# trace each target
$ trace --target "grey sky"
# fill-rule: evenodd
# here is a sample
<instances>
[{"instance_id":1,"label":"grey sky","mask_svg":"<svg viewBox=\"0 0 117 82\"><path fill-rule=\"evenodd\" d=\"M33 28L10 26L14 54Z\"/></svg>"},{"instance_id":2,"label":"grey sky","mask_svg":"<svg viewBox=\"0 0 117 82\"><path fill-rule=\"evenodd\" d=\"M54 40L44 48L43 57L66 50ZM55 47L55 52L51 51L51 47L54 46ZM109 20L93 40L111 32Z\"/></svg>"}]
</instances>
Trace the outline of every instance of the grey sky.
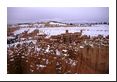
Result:
<instances>
[{"instance_id":1,"label":"grey sky","mask_svg":"<svg viewBox=\"0 0 117 82\"><path fill-rule=\"evenodd\" d=\"M7 20L8 24L16 23L31 22L43 21L48 20L58 21L65 22L88 22L86 21L91 22L108 22L109 20L109 8L107 7L8 7L7 10Z\"/></svg>"}]
</instances>

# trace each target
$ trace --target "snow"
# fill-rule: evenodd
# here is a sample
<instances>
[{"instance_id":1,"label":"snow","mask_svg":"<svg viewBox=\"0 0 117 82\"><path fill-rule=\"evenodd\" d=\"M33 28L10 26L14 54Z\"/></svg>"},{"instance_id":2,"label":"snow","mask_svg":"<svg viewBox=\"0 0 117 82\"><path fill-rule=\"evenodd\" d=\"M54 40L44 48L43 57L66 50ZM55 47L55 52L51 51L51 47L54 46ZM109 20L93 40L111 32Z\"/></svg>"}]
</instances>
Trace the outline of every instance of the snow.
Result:
<instances>
[{"instance_id":1,"label":"snow","mask_svg":"<svg viewBox=\"0 0 117 82\"><path fill-rule=\"evenodd\" d=\"M47 67L44 65L38 65L41 67Z\"/></svg>"},{"instance_id":2,"label":"snow","mask_svg":"<svg viewBox=\"0 0 117 82\"><path fill-rule=\"evenodd\" d=\"M37 28L20 28L20 29L14 32L14 34L20 34L26 31L28 31L28 33L34 32L33 31Z\"/></svg>"},{"instance_id":3,"label":"snow","mask_svg":"<svg viewBox=\"0 0 117 82\"><path fill-rule=\"evenodd\" d=\"M25 56L21 56L21 58L25 58Z\"/></svg>"},{"instance_id":4,"label":"snow","mask_svg":"<svg viewBox=\"0 0 117 82\"><path fill-rule=\"evenodd\" d=\"M85 48L82 46L80 46L80 48Z\"/></svg>"},{"instance_id":5,"label":"snow","mask_svg":"<svg viewBox=\"0 0 117 82\"><path fill-rule=\"evenodd\" d=\"M41 49L42 48L37 48L35 49L39 52Z\"/></svg>"},{"instance_id":6,"label":"snow","mask_svg":"<svg viewBox=\"0 0 117 82\"><path fill-rule=\"evenodd\" d=\"M15 39L15 37L9 36L8 35L7 39Z\"/></svg>"},{"instance_id":7,"label":"snow","mask_svg":"<svg viewBox=\"0 0 117 82\"><path fill-rule=\"evenodd\" d=\"M20 38L20 40L26 40L26 38Z\"/></svg>"},{"instance_id":8,"label":"snow","mask_svg":"<svg viewBox=\"0 0 117 82\"><path fill-rule=\"evenodd\" d=\"M72 64L72 66L76 66L76 62L74 61Z\"/></svg>"},{"instance_id":9,"label":"snow","mask_svg":"<svg viewBox=\"0 0 117 82\"><path fill-rule=\"evenodd\" d=\"M97 26L87 27L52 27L40 28L39 30L43 31L44 33L51 36L52 35L58 35L64 33L65 33L66 29L67 30L72 33L76 32L80 32L80 30L84 30L83 33L84 36L85 34L88 35L93 36L97 36L99 34L105 35L103 36L109 35L109 26L107 25L95 25Z\"/></svg>"},{"instance_id":10,"label":"snow","mask_svg":"<svg viewBox=\"0 0 117 82\"><path fill-rule=\"evenodd\" d=\"M25 32L23 31L28 31L30 29L26 28L20 28L20 29L15 31L14 34L17 34L15 35Z\"/></svg>"},{"instance_id":11,"label":"snow","mask_svg":"<svg viewBox=\"0 0 117 82\"><path fill-rule=\"evenodd\" d=\"M64 54L64 56L67 56L67 54Z\"/></svg>"},{"instance_id":12,"label":"snow","mask_svg":"<svg viewBox=\"0 0 117 82\"><path fill-rule=\"evenodd\" d=\"M28 32L29 33L33 32L36 28L30 28Z\"/></svg>"},{"instance_id":13,"label":"snow","mask_svg":"<svg viewBox=\"0 0 117 82\"><path fill-rule=\"evenodd\" d=\"M67 50L63 50L61 51L67 52Z\"/></svg>"},{"instance_id":14,"label":"snow","mask_svg":"<svg viewBox=\"0 0 117 82\"><path fill-rule=\"evenodd\" d=\"M56 55L60 56L61 54L59 50L57 48L56 50Z\"/></svg>"},{"instance_id":15,"label":"snow","mask_svg":"<svg viewBox=\"0 0 117 82\"><path fill-rule=\"evenodd\" d=\"M26 24L23 24L18 26L22 27L28 27L30 25Z\"/></svg>"},{"instance_id":16,"label":"snow","mask_svg":"<svg viewBox=\"0 0 117 82\"><path fill-rule=\"evenodd\" d=\"M92 47L94 47L94 45L92 44L88 44Z\"/></svg>"},{"instance_id":17,"label":"snow","mask_svg":"<svg viewBox=\"0 0 117 82\"><path fill-rule=\"evenodd\" d=\"M45 51L47 52L51 52L49 51L50 47L49 45Z\"/></svg>"},{"instance_id":18,"label":"snow","mask_svg":"<svg viewBox=\"0 0 117 82\"><path fill-rule=\"evenodd\" d=\"M61 25L65 26L67 24L57 23L51 22L48 24L55 25L60 25L61 27Z\"/></svg>"},{"instance_id":19,"label":"snow","mask_svg":"<svg viewBox=\"0 0 117 82\"><path fill-rule=\"evenodd\" d=\"M85 35L96 36L100 34L105 36L109 35L109 25L94 25L91 27L51 27L37 28L21 28L13 33L15 34L19 34L25 31L31 32L36 29L37 29L42 33L44 33L48 35L49 36L54 35L58 35L64 33L65 33L66 29L67 30L71 33L78 32L80 32L80 30L83 30L83 33L81 34Z\"/></svg>"},{"instance_id":20,"label":"snow","mask_svg":"<svg viewBox=\"0 0 117 82\"><path fill-rule=\"evenodd\" d=\"M47 58L46 60L46 64L49 64L49 62Z\"/></svg>"},{"instance_id":21,"label":"snow","mask_svg":"<svg viewBox=\"0 0 117 82\"><path fill-rule=\"evenodd\" d=\"M43 67L42 68L47 66L45 65L40 65L38 64L36 65L39 69L39 67Z\"/></svg>"},{"instance_id":22,"label":"snow","mask_svg":"<svg viewBox=\"0 0 117 82\"><path fill-rule=\"evenodd\" d=\"M10 61L14 61L14 59L10 59Z\"/></svg>"},{"instance_id":23,"label":"snow","mask_svg":"<svg viewBox=\"0 0 117 82\"><path fill-rule=\"evenodd\" d=\"M7 45L7 47L19 45L18 44L28 43L33 42L33 44L36 44L36 40L26 40L28 41L23 41L14 43Z\"/></svg>"}]
</instances>

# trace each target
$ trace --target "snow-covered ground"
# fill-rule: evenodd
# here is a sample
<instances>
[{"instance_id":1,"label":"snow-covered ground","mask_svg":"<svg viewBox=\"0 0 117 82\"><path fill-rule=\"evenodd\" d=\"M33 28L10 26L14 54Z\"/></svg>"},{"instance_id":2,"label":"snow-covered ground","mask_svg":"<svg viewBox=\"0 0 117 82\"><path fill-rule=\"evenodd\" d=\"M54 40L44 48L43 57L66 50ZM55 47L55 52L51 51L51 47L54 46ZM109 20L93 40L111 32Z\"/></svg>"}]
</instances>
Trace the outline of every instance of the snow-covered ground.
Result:
<instances>
[{"instance_id":1,"label":"snow-covered ground","mask_svg":"<svg viewBox=\"0 0 117 82\"><path fill-rule=\"evenodd\" d=\"M26 28L20 28L20 29L15 31L14 34L19 34L25 32L23 31L28 31L30 29Z\"/></svg>"},{"instance_id":2,"label":"snow-covered ground","mask_svg":"<svg viewBox=\"0 0 117 82\"><path fill-rule=\"evenodd\" d=\"M26 41L23 41L10 44L6 45L8 46L6 47L15 46L19 44L28 43L33 42L33 44L36 44L37 41L35 40L30 40Z\"/></svg>"},{"instance_id":3,"label":"snow-covered ground","mask_svg":"<svg viewBox=\"0 0 117 82\"><path fill-rule=\"evenodd\" d=\"M38 28L22 28L14 32L14 34L19 34L25 31L29 31L27 32L29 33L36 29L39 29L39 31L42 31L46 34L50 36L52 35L56 35L60 34L65 33L66 29L67 30L71 33L78 32L80 32L80 30L83 30L83 36L84 34L92 36L97 36L98 34L105 35L103 36L109 35L109 25L95 25L91 27L52 27Z\"/></svg>"},{"instance_id":4,"label":"snow-covered ground","mask_svg":"<svg viewBox=\"0 0 117 82\"><path fill-rule=\"evenodd\" d=\"M51 36L52 35L57 35L63 33L65 33L65 30L69 30L70 33L79 32L81 31L79 30L83 30L83 34L90 35L91 36L95 36L99 34L105 35L103 36L109 35L109 26L107 25L95 25L97 26L87 27L56 27L52 28L54 27L48 28L42 28L38 29L41 30L45 33Z\"/></svg>"}]
</instances>

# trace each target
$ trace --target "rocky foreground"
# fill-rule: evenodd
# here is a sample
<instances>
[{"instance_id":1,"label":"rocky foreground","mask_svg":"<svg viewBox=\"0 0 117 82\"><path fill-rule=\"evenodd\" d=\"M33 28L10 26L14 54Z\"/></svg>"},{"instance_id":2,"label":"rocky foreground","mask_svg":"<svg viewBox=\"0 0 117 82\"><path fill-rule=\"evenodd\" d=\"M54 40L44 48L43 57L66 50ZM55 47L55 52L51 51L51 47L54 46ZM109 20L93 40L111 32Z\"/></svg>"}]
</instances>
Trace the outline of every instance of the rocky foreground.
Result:
<instances>
[{"instance_id":1,"label":"rocky foreground","mask_svg":"<svg viewBox=\"0 0 117 82\"><path fill-rule=\"evenodd\" d=\"M69 33L67 29L66 31L67 32L59 35L54 35L48 38L46 34L39 34L39 31L35 30L34 31L30 33L26 32L20 34L16 36L12 35L12 33L8 33L9 35L7 42L7 73L10 74L78 74L76 73L81 74L108 74L109 72L109 36L98 35L98 36L93 37L85 35L82 35L82 31L80 32Z\"/></svg>"}]
</instances>

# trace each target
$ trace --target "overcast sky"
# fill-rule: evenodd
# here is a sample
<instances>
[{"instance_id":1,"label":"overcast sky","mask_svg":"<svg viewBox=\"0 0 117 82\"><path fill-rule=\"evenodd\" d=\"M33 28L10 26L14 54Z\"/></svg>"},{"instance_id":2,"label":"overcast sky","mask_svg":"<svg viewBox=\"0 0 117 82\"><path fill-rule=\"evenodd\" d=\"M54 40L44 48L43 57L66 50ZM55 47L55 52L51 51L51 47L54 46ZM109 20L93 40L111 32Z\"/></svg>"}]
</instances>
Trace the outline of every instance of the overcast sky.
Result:
<instances>
[{"instance_id":1,"label":"overcast sky","mask_svg":"<svg viewBox=\"0 0 117 82\"><path fill-rule=\"evenodd\" d=\"M7 10L7 20L8 24L21 23L42 21L49 20L55 21L68 22L88 22L86 21L91 22L108 22L109 20L109 8L107 7L8 7Z\"/></svg>"}]
</instances>

